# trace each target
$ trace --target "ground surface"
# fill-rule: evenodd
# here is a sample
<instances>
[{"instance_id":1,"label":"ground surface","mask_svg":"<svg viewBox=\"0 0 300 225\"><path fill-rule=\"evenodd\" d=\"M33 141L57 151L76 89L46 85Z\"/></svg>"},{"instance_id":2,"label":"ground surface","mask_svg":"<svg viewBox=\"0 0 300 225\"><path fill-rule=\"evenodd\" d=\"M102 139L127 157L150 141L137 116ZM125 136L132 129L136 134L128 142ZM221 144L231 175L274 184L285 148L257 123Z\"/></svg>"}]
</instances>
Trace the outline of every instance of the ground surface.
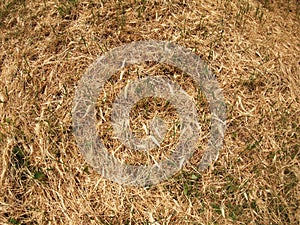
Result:
<instances>
[{"instance_id":1,"label":"ground surface","mask_svg":"<svg viewBox=\"0 0 300 225\"><path fill-rule=\"evenodd\" d=\"M21 1L1 0L0 5L0 183L0 224L299 224L300 207L299 167L300 113L300 77L299 4L298 0L258 1L253 0L183 1L75 1ZM195 169L205 145L209 127L209 113L207 104L188 76L166 65L142 64L126 68L121 79L118 73L105 85L105 94L101 94L99 100L99 134L111 152L119 144L110 137L109 123L111 103L119 90L126 85L127 79L147 75L165 75L177 82L195 99L203 132L199 147L192 159L182 170L170 179L155 186L144 188L121 186L105 179L94 171L86 162L77 148L71 129L72 118L71 114L72 102L78 81L92 62L99 56L115 47L134 41L151 39L169 41L191 49L205 60L215 74L224 94L228 110L225 142L217 161L210 169L200 173ZM171 123L177 119L172 106L166 106L162 99L150 99L138 104L132 111L132 127L137 135L142 135L142 124L157 113ZM117 156L129 163L150 163L144 155L134 155L125 149ZM167 154L168 148L152 150L153 155L159 159L160 154ZM165 145L176 145L176 135L169 135ZM143 115L145 106L150 113Z\"/></svg>"}]
</instances>

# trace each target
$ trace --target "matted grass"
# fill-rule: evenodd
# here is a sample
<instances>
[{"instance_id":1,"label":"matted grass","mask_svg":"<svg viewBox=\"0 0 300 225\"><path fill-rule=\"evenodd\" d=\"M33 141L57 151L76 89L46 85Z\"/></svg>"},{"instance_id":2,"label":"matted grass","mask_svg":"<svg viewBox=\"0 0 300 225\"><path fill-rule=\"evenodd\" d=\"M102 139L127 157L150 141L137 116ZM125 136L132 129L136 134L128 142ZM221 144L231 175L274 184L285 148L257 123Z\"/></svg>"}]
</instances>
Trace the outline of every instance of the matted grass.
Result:
<instances>
[{"instance_id":1,"label":"matted grass","mask_svg":"<svg viewBox=\"0 0 300 225\"><path fill-rule=\"evenodd\" d=\"M300 125L300 77L299 4L298 0L258 1L253 0L185 1L75 1L23 1L2 0L0 4L0 148L0 224L253 224L299 224L300 218L299 155ZM206 101L193 85L189 77L168 66L151 64L132 66L120 81L117 73L106 86L106 105L99 96L99 104L109 121L110 105L119 90L126 84L127 80L142 75L162 75L168 77L183 87L195 100L203 130L201 145L189 164L179 173L158 185L145 188L136 188L124 186L108 181L93 171L80 154L71 131L71 108L77 82L91 63L100 55L115 47L134 41L152 39L170 41L195 51L209 64L223 90L228 108L225 142L217 162L202 174L195 169L205 145L209 129L209 113ZM142 133L142 124L157 113L172 122L174 118L171 108L165 108L163 100L152 100L139 103L132 111L132 126L137 135ZM115 144L104 128L110 124L103 124L99 109L99 133L109 147ZM117 157L130 161L146 159L144 155L131 158L130 151L125 150ZM141 108L149 108L149 114L145 114ZM166 145L177 141L167 139ZM161 152L156 150L157 158Z\"/></svg>"}]
</instances>

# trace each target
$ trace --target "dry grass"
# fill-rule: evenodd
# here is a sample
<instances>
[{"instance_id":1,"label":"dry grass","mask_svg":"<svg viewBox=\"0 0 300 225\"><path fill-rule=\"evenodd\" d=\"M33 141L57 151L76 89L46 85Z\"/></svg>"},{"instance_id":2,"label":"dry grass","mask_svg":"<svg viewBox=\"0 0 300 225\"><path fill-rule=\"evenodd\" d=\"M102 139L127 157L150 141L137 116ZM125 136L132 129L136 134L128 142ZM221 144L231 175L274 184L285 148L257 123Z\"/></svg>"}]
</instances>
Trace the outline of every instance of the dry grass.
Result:
<instances>
[{"instance_id":1,"label":"dry grass","mask_svg":"<svg viewBox=\"0 0 300 225\"><path fill-rule=\"evenodd\" d=\"M149 1L145 0L129 1L50 1L0 0L0 148L0 224L299 224L300 218L299 158L300 122L300 77L299 4L298 0L258 1L253 0L185 1ZM194 169L201 152L196 153L189 165L170 179L156 186L141 188L122 186L104 179L88 166L77 148L71 129L71 110L76 84L89 65L100 55L119 45L133 41L150 39L167 40L194 50L210 65L223 89L228 107L228 126L225 138L225 144L215 165L201 174ZM152 68L152 74L164 74L178 83L197 100L200 121L204 128L203 145L209 128L209 115L203 96L198 96L189 78L170 67L164 66L159 67L149 64L129 68L122 81L112 78L107 87L107 104L102 104L109 116L110 103L128 78L139 77L134 68L139 67L142 74ZM172 121L173 115L164 115L164 101L151 100L138 105L158 112ZM137 107L132 113L136 133L152 114L146 116ZM104 132L99 126L99 133Z\"/></svg>"}]
</instances>

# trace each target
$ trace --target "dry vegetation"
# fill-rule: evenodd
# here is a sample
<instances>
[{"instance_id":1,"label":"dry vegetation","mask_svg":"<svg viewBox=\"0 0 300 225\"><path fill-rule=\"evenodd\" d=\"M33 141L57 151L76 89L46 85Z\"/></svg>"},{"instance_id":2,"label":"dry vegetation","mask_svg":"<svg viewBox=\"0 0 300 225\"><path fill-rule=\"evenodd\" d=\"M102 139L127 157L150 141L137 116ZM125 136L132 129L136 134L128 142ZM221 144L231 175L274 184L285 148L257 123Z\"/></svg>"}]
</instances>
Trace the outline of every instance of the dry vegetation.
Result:
<instances>
[{"instance_id":1,"label":"dry vegetation","mask_svg":"<svg viewBox=\"0 0 300 225\"><path fill-rule=\"evenodd\" d=\"M118 1L58 1L0 0L0 7L0 174L0 224L206 224L299 224L300 186L299 148L300 132L300 81L299 0L241 0L181 1L177 0L151 1L144 0ZM166 40L190 48L202 57L214 72L224 92L228 109L227 129L224 145L217 162L207 171L199 173L195 168L202 151L197 152L189 164L179 173L158 185L144 188L122 186L104 179L87 164L78 149L71 131L71 114L72 102L77 82L91 63L100 55L117 46L134 41L151 39ZM107 104L99 102L109 121L110 103L129 78L134 78L151 70L153 75L162 74L173 79L195 98L199 113L199 120L203 125L203 149L209 126L207 105L201 95L197 95L190 78L168 66L148 64L129 68L121 81L115 75L106 86ZM172 108L165 107L162 100L151 99L140 103L132 112L132 126L138 135L142 124L156 112L172 121ZM105 123L98 129L107 146L114 146L105 128L110 125ZM150 115L144 115L141 108L149 108ZM126 157L125 151L119 157Z\"/></svg>"}]
</instances>

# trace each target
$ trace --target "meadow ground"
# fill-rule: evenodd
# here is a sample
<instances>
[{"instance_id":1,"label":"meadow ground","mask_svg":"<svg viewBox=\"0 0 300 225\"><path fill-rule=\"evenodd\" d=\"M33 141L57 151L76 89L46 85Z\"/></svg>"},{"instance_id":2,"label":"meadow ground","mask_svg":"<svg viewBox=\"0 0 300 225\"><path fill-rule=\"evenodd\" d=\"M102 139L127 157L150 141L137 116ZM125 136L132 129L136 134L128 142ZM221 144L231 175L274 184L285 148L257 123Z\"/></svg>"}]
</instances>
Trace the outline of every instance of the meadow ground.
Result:
<instances>
[{"instance_id":1,"label":"meadow ground","mask_svg":"<svg viewBox=\"0 0 300 225\"><path fill-rule=\"evenodd\" d=\"M0 5L0 183L0 224L210 224L299 224L300 218L299 156L300 124L300 59L299 18L300 6L298 0L258 1L254 0L180 1L175 0L153 1L142 0L114 1L75 0L53 1L1 0ZM128 80L149 75L163 75L176 82L194 98L203 132L199 141L199 147L189 163L173 177L159 184L143 188L123 186L107 180L97 173L88 165L78 149L72 131L72 103L77 83L88 67L97 57L118 46L138 40L163 40L181 45L195 52L206 62L214 73L223 91L227 106L227 127L223 147L216 163L201 174L196 168L206 143L210 125L209 109L205 98L195 86L190 77L173 67L152 63L133 65L116 74L108 81L99 97L98 111L99 135L111 152L120 144L111 137L110 116L112 103L117 94L126 84ZM144 124L155 115L163 116L170 126L178 119L174 108L161 99L150 98L137 104L131 112L131 125L136 135L142 135ZM115 155L131 164L153 162L143 154L134 154L124 148ZM154 149L152 153L159 160L162 154L168 154L169 146L176 145L176 135L170 135L166 137L164 149Z\"/></svg>"}]
</instances>

